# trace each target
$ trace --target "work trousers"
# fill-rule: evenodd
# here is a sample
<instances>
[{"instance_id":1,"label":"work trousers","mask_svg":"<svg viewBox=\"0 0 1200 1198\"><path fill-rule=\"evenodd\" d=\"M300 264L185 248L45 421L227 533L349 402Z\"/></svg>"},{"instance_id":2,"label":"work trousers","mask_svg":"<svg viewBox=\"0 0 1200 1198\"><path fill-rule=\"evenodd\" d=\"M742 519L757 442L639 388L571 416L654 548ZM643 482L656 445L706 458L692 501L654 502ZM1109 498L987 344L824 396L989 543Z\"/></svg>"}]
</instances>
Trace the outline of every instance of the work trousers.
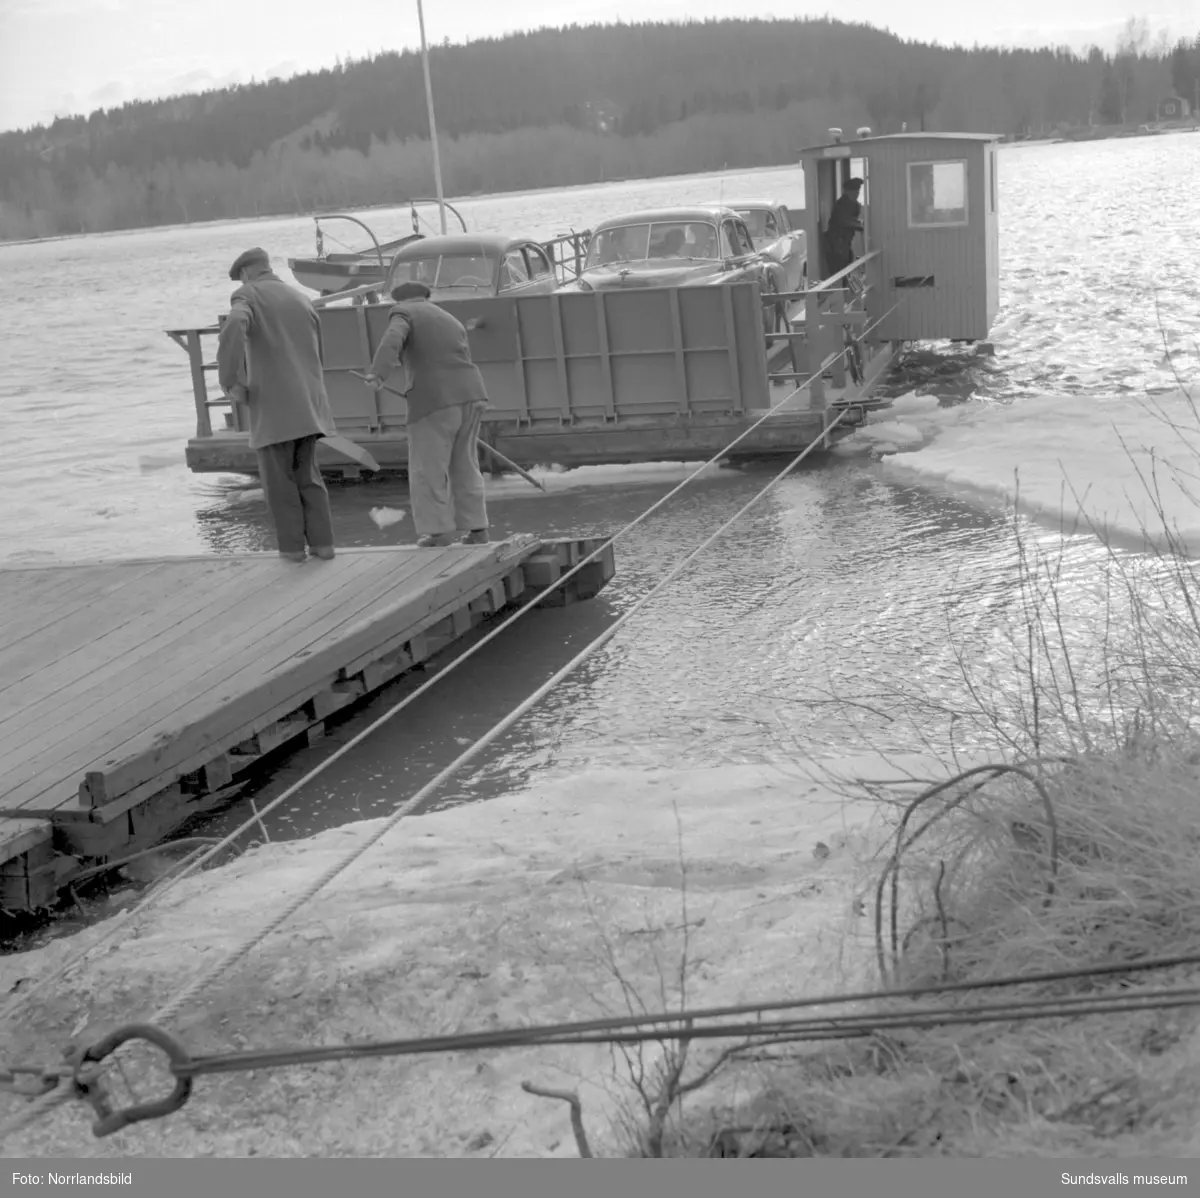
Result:
<instances>
[{"instance_id":1,"label":"work trousers","mask_svg":"<svg viewBox=\"0 0 1200 1198\"><path fill-rule=\"evenodd\" d=\"M314 549L332 548L334 540L329 496L316 461L317 435L263 446L256 451L265 498L275 528L279 551L283 553L304 553L306 544Z\"/></svg>"},{"instance_id":2,"label":"work trousers","mask_svg":"<svg viewBox=\"0 0 1200 1198\"><path fill-rule=\"evenodd\" d=\"M825 243L826 278L830 277L851 265L854 260L853 242L837 237L828 237Z\"/></svg>"},{"instance_id":3,"label":"work trousers","mask_svg":"<svg viewBox=\"0 0 1200 1198\"><path fill-rule=\"evenodd\" d=\"M478 465L478 436L486 401L474 401L437 410L408 425L408 477L413 519L418 535L445 535L458 531L466 532L488 528L483 477Z\"/></svg>"}]
</instances>

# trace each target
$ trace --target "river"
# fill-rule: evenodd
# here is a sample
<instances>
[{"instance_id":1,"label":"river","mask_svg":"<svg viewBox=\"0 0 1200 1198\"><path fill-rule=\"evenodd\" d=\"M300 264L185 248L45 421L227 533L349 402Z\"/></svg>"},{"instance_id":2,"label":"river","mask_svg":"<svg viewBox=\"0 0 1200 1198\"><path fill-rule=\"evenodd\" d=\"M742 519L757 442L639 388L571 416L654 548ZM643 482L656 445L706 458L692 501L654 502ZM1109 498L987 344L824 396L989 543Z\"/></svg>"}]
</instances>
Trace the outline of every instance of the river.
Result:
<instances>
[{"instance_id":1,"label":"river","mask_svg":"<svg viewBox=\"0 0 1200 1198\"><path fill-rule=\"evenodd\" d=\"M831 459L799 470L577 673L444 789L439 805L502 794L537 774L577 773L611 764L661 766L770 762L801 754L912 747L913 719L898 719L881 698L905 687L947 697L959 692L954 642L968 644L1014 603L1011 528L1001 512L890 479L873 458ZM229 300L228 263L246 246L263 245L277 261L313 250L311 219L284 218L149 230L0 247L5 302L0 350L0 433L7 457L1 479L0 563L271 548L262 494L248 479L190 475L182 451L194 423L186 358L162 330L211 321ZM926 357L890 383L972 403L1014 404L1039 396L1142 395L1176 387L1165 345L1200 339L1194 179L1200 178L1200 137L1182 134L1096 143L1002 147L1000 152L1001 310L993 331L995 357ZM620 543L617 578L596 602L531 616L480 653L460 681L450 678L271 817L271 836L287 837L390 811L624 611L679 559L767 481L767 468L713 471ZM637 207L764 194L801 204L800 170L779 169L456 200L471 229L553 234ZM671 467L605 468L555 476L552 503L517 479L490 486L494 531L584 535L616 529L648 506L686 473ZM374 506L408 507L402 484L381 480L331 488L339 545L392 543L397 529L378 530L366 514ZM325 742L294 757L264 788L274 794L403 692L402 681ZM1104 550L1090 537L1075 537L1067 547L1066 579L1083 581ZM404 210L363 215L382 238L406 231ZM1080 425L1079 453L1086 454L1089 429Z\"/></svg>"}]
</instances>

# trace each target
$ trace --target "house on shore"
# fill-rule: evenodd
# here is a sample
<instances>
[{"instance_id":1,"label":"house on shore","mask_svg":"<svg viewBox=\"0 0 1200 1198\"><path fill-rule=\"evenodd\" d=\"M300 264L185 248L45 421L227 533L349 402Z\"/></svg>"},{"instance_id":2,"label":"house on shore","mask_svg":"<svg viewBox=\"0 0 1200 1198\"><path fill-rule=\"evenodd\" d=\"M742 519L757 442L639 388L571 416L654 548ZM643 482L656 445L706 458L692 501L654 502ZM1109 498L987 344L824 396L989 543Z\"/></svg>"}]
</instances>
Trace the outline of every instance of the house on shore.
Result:
<instances>
[{"instance_id":1,"label":"house on shore","mask_svg":"<svg viewBox=\"0 0 1200 1198\"><path fill-rule=\"evenodd\" d=\"M1161 121L1182 120L1187 119L1190 114L1191 107L1187 98L1176 96L1169 96L1159 101L1157 108L1157 120Z\"/></svg>"}]
</instances>

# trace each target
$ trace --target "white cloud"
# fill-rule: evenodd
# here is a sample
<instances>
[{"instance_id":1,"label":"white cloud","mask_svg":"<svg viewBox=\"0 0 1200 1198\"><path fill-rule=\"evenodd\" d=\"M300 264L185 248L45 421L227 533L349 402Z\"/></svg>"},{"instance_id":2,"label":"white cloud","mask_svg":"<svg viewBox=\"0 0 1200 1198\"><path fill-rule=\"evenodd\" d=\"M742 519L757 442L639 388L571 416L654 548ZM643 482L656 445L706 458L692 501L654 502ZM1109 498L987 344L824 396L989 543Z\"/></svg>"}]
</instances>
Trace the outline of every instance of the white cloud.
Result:
<instances>
[{"instance_id":1,"label":"white cloud","mask_svg":"<svg viewBox=\"0 0 1200 1198\"><path fill-rule=\"evenodd\" d=\"M126 11L125 0L2 0L3 16L7 18L76 18L103 14L119 15Z\"/></svg>"},{"instance_id":2,"label":"white cloud","mask_svg":"<svg viewBox=\"0 0 1200 1198\"><path fill-rule=\"evenodd\" d=\"M195 69L184 73L172 76L154 90L152 98L205 91L232 86L245 81L245 75L239 68L221 75L217 75L206 69Z\"/></svg>"},{"instance_id":3,"label":"white cloud","mask_svg":"<svg viewBox=\"0 0 1200 1198\"><path fill-rule=\"evenodd\" d=\"M128 88L124 81L114 80L106 83L88 95L86 104L90 109L119 107L128 97Z\"/></svg>"},{"instance_id":4,"label":"white cloud","mask_svg":"<svg viewBox=\"0 0 1200 1198\"><path fill-rule=\"evenodd\" d=\"M269 80L280 78L288 78L300 73L301 69L295 60L289 59L266 69L263 73L262 79Z\"/></svg>"}]
</instances>

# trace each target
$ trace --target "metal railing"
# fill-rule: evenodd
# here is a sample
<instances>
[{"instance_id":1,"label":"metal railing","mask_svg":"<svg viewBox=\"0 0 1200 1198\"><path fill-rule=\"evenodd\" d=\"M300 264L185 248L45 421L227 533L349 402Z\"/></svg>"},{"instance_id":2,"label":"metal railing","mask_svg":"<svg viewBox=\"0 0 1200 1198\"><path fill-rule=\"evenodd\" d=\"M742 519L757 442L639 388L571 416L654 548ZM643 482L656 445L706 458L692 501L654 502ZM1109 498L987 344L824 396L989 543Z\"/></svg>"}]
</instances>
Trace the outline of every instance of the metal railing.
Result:
<instances>
[{"instance_id":1,"label":"metal railing","mask_svg":"<svg viewBox=\"0 0 1200 1198\"><path fill-rule=\"evenodd\" d=\"M763 305L787 306L800 300L804 305L803 330L790 327L785 331L767 333L769 365L775 345L785 342L789 350L790 369L769 371L769 381L783 383L811 377L810 391L814 407L825 405L824 377L827 372L834 388L846 389L848 364L857 384L861 381L861 355L851 330L865 327L868 321L867 300L874 286L863 279L868 264L880 257L880 251L874 250L857 259L841 270L797 292L762 294ZM855 357L846 352L853 349Z\"/></svg>"}]
</instances>

